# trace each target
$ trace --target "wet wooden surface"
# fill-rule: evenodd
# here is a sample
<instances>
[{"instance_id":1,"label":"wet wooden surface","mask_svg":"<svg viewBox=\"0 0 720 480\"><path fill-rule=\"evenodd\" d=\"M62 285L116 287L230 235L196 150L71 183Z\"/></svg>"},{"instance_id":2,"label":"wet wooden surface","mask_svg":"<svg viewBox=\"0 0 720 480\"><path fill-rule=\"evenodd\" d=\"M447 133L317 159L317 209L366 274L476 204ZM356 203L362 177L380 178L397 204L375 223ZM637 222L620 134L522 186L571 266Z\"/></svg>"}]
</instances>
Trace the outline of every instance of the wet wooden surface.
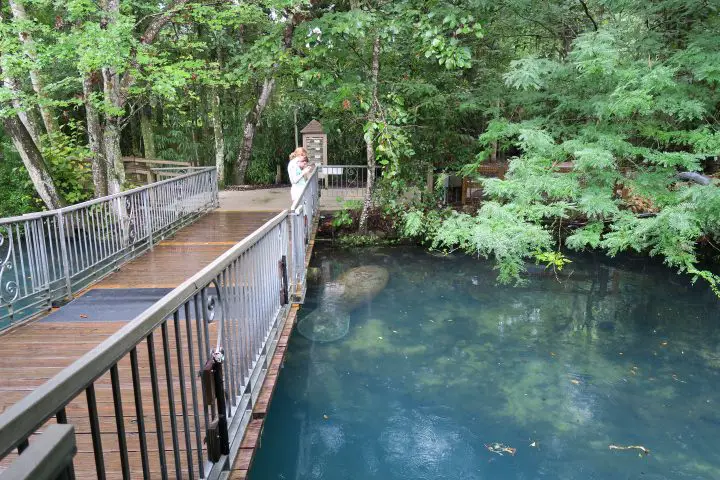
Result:
<instances>
[{"instance_id":1,"label":"wet wooden surface","mask_svg":"<svg viewBox=\"0 0 720 480\"><path fill-rule=\"evenodd\" d=\"M92 288L174 288L193 275L280 212L232 212L226 211L210 213L193 224L179 231L172 237L157 244L154 249L127 264Z\"/></svg>"},{"instance_id":2,"label":"wet wooden surface","mask_svg":"<svg viewBox=\"0 0 720 480\"><path fill-rule=\"evenodd\" d=\"M280 212L224 212L212 212L155 246L153 250L130 262L90 289L117 289L117 295L123 295L123 289L154 288L175 288ZM0 413L25 396L113 334L127 322L94 321L58 322L33 321L0 335ZM171 390L167 386L162 339L159 328L153 339L158 368L158 387L163 404L161 412L165 433L164 438L165 459L169 478L176 478L174 463L175 451L170 433L169 390L174 392L179 443L177 453L186 458L188 450L184 437L185 427L179 413L181 396L173 322L169 321L168 328L171 361L175 368ZM95 384L107 479L122 478L113 399L109 373L105 373ZM74 462L77 478L96 478L86 396L81 394L67 405L68 422L74 424L77 432L78 452ZM118 364L132 478L142 478L142 462L129 359L128 355ZM161 460L151 390L147 345L140 344L137 349L140 366L143 412L148 445L148 458L153 477L160 477ZM185 327L181 326L179 333L183 350L193 343L196 370L200 361L196 332L189 339ZM185 400L192 406L190 378L194 378L185 359ZM193 429L196 419L191 417L188 427L192 433L190 448L197 468L197 447ZM0 462L0 472L13 460L12 455ZM197 421L204 424L202 410Z\"/></svg>"},{"instance_id":3,"label":"wet wooden surface","mask_svg":"<svg viewBox=\"0 0 720 480\"><path fill-rule=\"evenodd\" d=\"M170 377L165 369L165 354L161 330L157 329L152 339L157 368L157 389L161 403L160 419L163 430L158 430L152 395L153 386L150 373L149 348L150 340L140 343L137 348L141 395L142 417L136 409L129 354L118 362L120 390L130 469L133 478L142 478L142 467L139 428L139 418L144 422L148 464L152 476L161 476L161 461L165 461L169 478L180 478L175 471L174 454L182 455L184 466L188 451L193 455L193 464L197 466L198 443L193 429L196 423L206 430L198 377L191 373L188 346L192 345L194 366L196 371L202 360L196 331L192 331L189 339L183 321L178 330L183 360L184 390L181 386L174 323L170 321L166 324L170 365ZM86 350L92 348L125 323L80 324L91 333L85 338L65 326L51 323L39 323L34 332L0 338L0 349L13 351L26 342L32 346L42 334L58 339L57 347L45 348L41 355L34 356L23 362L3 355L0 361L0 409L4 410L67 366ZM105 372L94 384L102 443L103 457L108 479L122 478L120 450L110 374ZM68 422L74 425L76 431L77 453L73 462L77 478L97 478L86 394L82 393L66 406ZM194 404L198 405L198 416L191 414L188 418L187 430L190 434L190 442L186 441L185 433L186 429L181 412L183 390L188 408L192 413ZM174 417L170 414L168 393L171 389L176 412ZM173 443L171 421L175 421L178 443L176 449ZM0 471L12 461L15 455L10 455L0 463ZM159 438L162 438L164 457L159 448ZM196 396L192 391L193 380L196 388ZM216 333L211 327L210 338Z\"/></svg>"}]
</instances>

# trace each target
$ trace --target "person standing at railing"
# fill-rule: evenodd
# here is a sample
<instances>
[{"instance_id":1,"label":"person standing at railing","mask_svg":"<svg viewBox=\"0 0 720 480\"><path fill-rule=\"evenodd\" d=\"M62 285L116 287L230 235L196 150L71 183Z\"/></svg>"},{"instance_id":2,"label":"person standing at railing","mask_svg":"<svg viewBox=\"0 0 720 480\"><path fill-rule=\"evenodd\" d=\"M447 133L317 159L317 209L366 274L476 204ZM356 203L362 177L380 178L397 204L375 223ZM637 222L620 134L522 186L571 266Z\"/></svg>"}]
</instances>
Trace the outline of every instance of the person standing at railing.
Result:
<instances>
[{"instance_id":1,"label":"person standing at railing","mask_svg":"<svg viewBox=\"0 0 720 480\"><path fill-rule=\"evenodd\" d=\"M300 197L304 186L311 175L315 165L308 165L308 154L306 149L301 146L290 154L290 160L288 166L288 173L291 184L291 196L293 203Z\"/></svg>"}]
</instances>

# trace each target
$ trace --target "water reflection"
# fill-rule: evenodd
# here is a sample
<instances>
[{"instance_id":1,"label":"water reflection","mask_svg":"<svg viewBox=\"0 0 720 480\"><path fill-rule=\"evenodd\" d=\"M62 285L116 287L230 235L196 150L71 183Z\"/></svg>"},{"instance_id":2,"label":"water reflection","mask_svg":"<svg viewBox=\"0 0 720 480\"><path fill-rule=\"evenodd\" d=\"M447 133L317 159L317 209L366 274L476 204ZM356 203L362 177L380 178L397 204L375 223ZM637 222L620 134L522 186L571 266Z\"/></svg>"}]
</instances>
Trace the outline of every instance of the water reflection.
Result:
<instances>
[{"instance_id":1,"label":"water reflection","mask_svg":"<svg viewBox=\"0 0 720 480\"><path fill-rule=\"evenodd\" d=\"M720 478L720 454L714 446L720 419L720 335L716 327L720 305L704 288L690 286L667 270L629 261L604 264L592 258L576 258L571 270L558 278L539 267L521 288L497 287L491 266L475 259L434 257L418 249L400 248L350 253L316 249L317 278L301 316L322 307L323 288L354 267L374 264L390 271L388 286L371 301L352 311L347 336L335 342L318 343L294 334L251 476L252 480L285 478L350 479L380 478L385 479L445 478L450 479L637 479ZM516 455L497 455L485 446L497 442L517 449ZM645 445L652 453L639 458L637 450L609 450L610 445Z\"/></svg>"}]
</instances>

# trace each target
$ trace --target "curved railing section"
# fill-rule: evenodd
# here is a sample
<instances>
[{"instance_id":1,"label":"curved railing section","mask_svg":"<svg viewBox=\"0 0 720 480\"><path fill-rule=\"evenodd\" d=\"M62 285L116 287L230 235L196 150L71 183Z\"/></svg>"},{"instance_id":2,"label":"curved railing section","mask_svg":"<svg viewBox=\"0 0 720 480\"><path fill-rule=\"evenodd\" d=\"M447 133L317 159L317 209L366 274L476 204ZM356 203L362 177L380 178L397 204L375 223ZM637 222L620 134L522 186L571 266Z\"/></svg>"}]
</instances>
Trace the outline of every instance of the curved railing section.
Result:
<instances>
[{"instance_id":1,"label":"curved railing section","mask_svg":"<svg viewBox=\"0 0 720 480\"><path fill-rule=\"evenodd\" d=\"M85 477L89 465L97 478L171 478L210 479L227 478L228 470L235 460L292 304L291 293L304 290L291 279L304 278L308 225L312 225L318 212L317 173L313 174L292 212L283 211L67 368L0 415L0 465L5 462L16 479L79 478L74 471L82 464ZM38 477L36 455L55 469L52 477Z\"/></svg>"},{"instance_id":2,"label":"curved railing section","mask_svg":"<svg viewBox=\"0 0 720 480\"><path fill-rule=\"evenodd\" d=\"M218 199L216 171L214 167L207 167L160 182L60 209L20 216L0 219L0 330L51 308L54 303L71 298L74 293L97 281L124 263L143 253L163 238L217 205Z\"/></svg>"}]
</instances>

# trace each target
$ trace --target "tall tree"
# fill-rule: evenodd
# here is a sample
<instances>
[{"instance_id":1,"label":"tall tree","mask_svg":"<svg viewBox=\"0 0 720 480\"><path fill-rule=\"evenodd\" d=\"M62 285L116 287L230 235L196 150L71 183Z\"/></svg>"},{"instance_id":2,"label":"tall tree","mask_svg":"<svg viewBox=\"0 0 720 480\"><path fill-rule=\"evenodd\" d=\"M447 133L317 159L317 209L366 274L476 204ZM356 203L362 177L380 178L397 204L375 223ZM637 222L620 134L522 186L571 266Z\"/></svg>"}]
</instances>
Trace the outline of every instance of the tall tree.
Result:
<instances>
[{"instance_id":1,"label":"tall tree","mask_svg":"<svg viewBox=\"0 0 720 480\"><path fill-rule=\"evenodd\" d=\"M33 88L38 98L38 104L45 129L50 137L57 131L57 124L51 106L47 104L49 100L46 94L42 74L38 65L38 57L34 39L32 33L26 30L19 31L19 37L24 47L24 52L30 60L32 64L29 70L29 74ZM29 20L23 4L23 0L8 0L15 22L20 25L27 24Z\"/></svg>"},{"instance_id":2,"label":"tall tree","mask_svg":"<svg viewBox=\"0 0 720 480\"><path fill-rule=\"evenodd\" d=\"M59 193L50 174L41 152L25 126L17 115L7 114L2 116L2 124L5 130L10 136L16 149L22 158L23 163L38 194L48 209L56 209L65 206L66 203L64 199Z\"/></svg>"},{"instance_id":3,"label":"tall tree","mask_svg":"<svg viewBox=\"0 0 720 480\"><path fill-rule=\"evenodd\" d=\"M107 169L106 163L104 157L104 149L102 143L102 127L99 113L95 101L96 94L94 86L96 82L93 80L100 77L100 72L84 73L82 77L83 95L83 102L85 109L88 139L89 148L92 154L91 161L92 177L95 197L101 197L107 195L108 190Z\"/></svg>"},{"instance_id":4,"label":"tall tree","mask_svg":"<svg viewBox=\"0 0 720 480\"><path fill-rule=\"evenodd\" d=\"M7 55L0 54L0 91L8 90L10 107L0 102L0 116L5 131L11 138L13 143L21 158L36 191L47 208L52 209L59 208L65 205L65 200L56 187L42 153L40 149L38 128L32 116L32 112L21 102L20 84L4 66ZM4 18L0 10L0 25L4 26Z\"/></svg>"},{"instance_id":5,"label":"tall tree","mask_svg":"<svg viewBox=\"0 0 720 480\"><path fill-rule=\"evenodd\" d=\"M380 109L378 94L378 87L380 64L380 52L381 46L380 35L376 33L373 45L372 54L371 77L370 81L372 90L371 97L371 104L368 116L368 127L365 136L367 160L367 181L365 194L363 202L363 206L359 220L359 231L363 234L367 234L367 224L368 218L373 202L373 194L375 183L375 171L376 167L375 148L375 127L377 120L377 116Z\"/></svg>"},{"instance_id":6,"label":"tall tree","mask_svg":"<svg viewBox=\"0 0 720 480\"><path fill-rule=\"evenodd\" d=\"M140 116L141 130L144 154L146 158L157 158L157 154L155 146L155 142L151 118L152 110L149 104L140 109Z\"/></svg>"},{"instance_id":7,"label":"tall tree","mask_svg":"<svg viewBox=\"0 0 720 480\"><path fill-rule=\"evenodd\" d=\"M222 185L226 184L224 163L225 153L225 143L223 131L222 116L219 94L216 88L211 88L209 92L211 108L211 117L215 150L215 165L217 170L218 182Z\"/></svg>"},{"instance_id":8,"label":"tall tree","mask_svg":"<svg viewBox=\"0 0 720 480\"><path fill-rule=\"evenodd\" d=\"M137 67L137 46L129 52L127 59L130 63L123 72L117 65L106 65L102 67L104 102L105 100L105 120L102 137L108 185L108 194L114 194L120 192L125 179L120 143L124 112L129 98L131 88L135 83L136 79L133 66ZM151 20L140 37L140 48L145 45L151 45L156 39L159 33L190 0L174 0ZM102 3L104 14L101 25L106 29L114 30L123 26L118 24L120 16L120 0L108 0Z\"/></svg>"},{"instance_id":9,"label":"tall tree","mask_svg":"<svg viewBox=\"0 0 720 480\"><path fill-rule=\"evenodd\" d=\"M267 105L275 88L277 71L280 66L279 61L276 59L268 76L264 79L255 103L248 115L244 126L242 139L235 165L235 183L240 184L245 183L245 177L250 161L253 143L258 126L259 127L263 112ZM293 11L289 16L285 26L282 41L282 48L285 53L292 48L293 35L297 24L304 16L298 11Z\"/></svg>"}]
</instances>

